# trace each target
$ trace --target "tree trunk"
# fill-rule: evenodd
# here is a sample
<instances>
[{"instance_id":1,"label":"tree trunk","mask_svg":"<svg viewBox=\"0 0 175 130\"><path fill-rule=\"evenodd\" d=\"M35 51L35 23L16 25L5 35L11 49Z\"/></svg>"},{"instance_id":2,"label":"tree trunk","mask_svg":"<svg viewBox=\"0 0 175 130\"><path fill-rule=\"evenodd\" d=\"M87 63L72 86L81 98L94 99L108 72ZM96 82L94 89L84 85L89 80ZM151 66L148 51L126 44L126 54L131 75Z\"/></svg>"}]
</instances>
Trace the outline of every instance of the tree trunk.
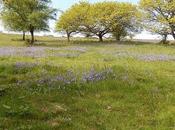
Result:
<instances>
[{"instance_id":1,"label":"tree trunk","mask_svg":"<svg viewBox=\"0 0 175 130\"><path fill-rule=\"evenodd\" d=\"M67 39L69 43L70 41L70 33L69 32L65 32L67 33Z\"/></svg>"},{"instance_id":2,"label":"tree trunk","mask_svg":"<svg viewBox=\"0 0 175 130\"><path fill-rule=\"evenodd\" d=\"M175 41L175 32L173 31L172 30L172 35Z\"/></svg>"},{"instance_id":3,"label":"tree trunk","mask_svg":"<svg viewBox=\"0 0 175 130\"><path fill-rule=\"evenodd\" d=\"M67 34L67 39L69 43L70 41L70 34Z\"/></svg>"},{"instance_id":4,"label":"tree trunk","mask_svg":"<svg viewBox=\"0 0 175 130\"><path fill-rule=\"evenodd\" d=\"M118 35L116 35L116 41L120 41L120 36Z\"/></svg>"},{"instance_id":5,"label":"tree trunk","mask_svg":"<svg viewBox=\"0 0 175 130\"><path fill-rule=\"evenodd\" d=\"M167 34L164 34L163 36L162 43L165 44L166 44L167 40Z\"/></svg>"},{"instance_id":6,"label":"tree trunk","mask_svg":"<svg viewBox=\"0 0 175 130\"><path fill-rule=\"evenodd\" d=\"M99 42L103 42L103 37L100 33L98 36L99 38Z\"/></svg>"},{"instance_id":7,"label":"tree trunk","mask_svg":"<svg viewBox=\"0 0 175 130\"><path fill-rule=\"evenodd\" d=\"M174 26L171 26L171 33L175 41L175 31Z\"/></svg>"},{"instance_id":8,"label":"tree trunk","mask_svg":"<svg viewBox=\"0 0 175 130\"><path fill-rule=\"evenodd\" d=\"M25 31L23 31L23 41L25 41Z\"/></svg>"},{"instance_id":9,"label":"tree trunk","mask_svg":"<svg viewBox=\"0 0 175 130\"><path fill-rule=\"evenodd\" d=\"M34 30L32 29L30 30L31 36L31 41L30 42L32 46L34 42Z\"/></svg>"}]
</instances>

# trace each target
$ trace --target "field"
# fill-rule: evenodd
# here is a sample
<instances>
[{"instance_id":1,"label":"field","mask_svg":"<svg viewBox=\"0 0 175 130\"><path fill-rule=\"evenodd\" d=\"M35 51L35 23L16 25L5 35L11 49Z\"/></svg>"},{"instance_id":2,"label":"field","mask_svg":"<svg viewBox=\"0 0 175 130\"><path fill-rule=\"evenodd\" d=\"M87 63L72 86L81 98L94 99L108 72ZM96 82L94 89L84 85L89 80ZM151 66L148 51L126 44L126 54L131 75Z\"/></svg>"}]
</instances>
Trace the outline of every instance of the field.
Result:
<instances>
[{"instance_id":1,"label":"field","mask_svg":"<svg viewBox=\"0 0 175 130\"><path fill-rule=\"evenodd\" d=\"M106 41L103 43L99 43L94 40L84 40L79 39L68 44L65 40L61 40L51 37L37 37L37 44L32 47L26 47L24 42L18 40L21 36L0 34L0 130L90 130L175 130L175 46L168 46L157 44L133 42L123 42L119 43Z\"/></svg>"}]
</instances>

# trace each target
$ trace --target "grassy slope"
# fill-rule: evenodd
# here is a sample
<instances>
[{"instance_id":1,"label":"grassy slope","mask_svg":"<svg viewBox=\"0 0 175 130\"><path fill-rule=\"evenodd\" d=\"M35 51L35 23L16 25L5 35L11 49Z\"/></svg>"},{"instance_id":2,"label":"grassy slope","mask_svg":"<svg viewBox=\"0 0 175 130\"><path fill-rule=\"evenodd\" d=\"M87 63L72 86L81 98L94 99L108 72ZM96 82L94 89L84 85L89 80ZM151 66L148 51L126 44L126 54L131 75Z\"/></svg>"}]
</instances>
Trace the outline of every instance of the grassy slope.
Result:
<instances>
[{"instance_id":1,"label":"grassy slope","mask_svg":"<svg viewBox=\"0 0 175 130\"><path fill-rule=\"evenodd\" d=\"M40 38L40 43L44 43L45 46L64 48L67 47L84 47L88 49L88 51L75 58L65 57L34 58L20 57L0 57L0 125L0 129L17 130L25 130L29 129L36 130L110 130L174 130L175 128L175 61L162 61L148 62L131 58L120 58L113 56L119 51L142 54L162 54L175 55L175 47L147 44L128 44L124 45L114 44L91 44L89 43L85 44L78 42L80 44L67 44L52 38ZM43 74L43 71L50 75L54 75L65 71L71 69L76 73L80 71L91 69L92 66L99 70L110 67L114 70L116 77L105 80L92 83L80 84L80 83L64 86L57 84L48 84L50 85L42 84L39 88L35 82L35 79L45 77L48 75ZM0 34L0 46L24 46L23 42L12 40L19 36ZM15 69L15 62L31 62L29 63L39 62L39 65L32 68ZM63 54L68 51L63 50ZM18 83L19 79L22 83Z\"/></svg>"}]
</instances>

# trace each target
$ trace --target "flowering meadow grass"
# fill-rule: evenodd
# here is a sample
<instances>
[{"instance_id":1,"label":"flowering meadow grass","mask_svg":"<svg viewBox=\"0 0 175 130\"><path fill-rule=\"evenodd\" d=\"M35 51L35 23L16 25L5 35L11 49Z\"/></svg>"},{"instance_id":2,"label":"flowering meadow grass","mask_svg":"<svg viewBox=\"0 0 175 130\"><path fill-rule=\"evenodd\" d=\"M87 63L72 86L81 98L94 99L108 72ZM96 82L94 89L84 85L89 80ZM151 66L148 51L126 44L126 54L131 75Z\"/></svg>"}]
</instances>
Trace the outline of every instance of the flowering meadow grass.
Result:
<instances>
[{"instance_id":1,"label":"flowering meadow grass","mask_svg":"<svg viewBox=\"0 0 175 130\"><path fill-rule=\"evenodd\" d=\"M100 44L93 39L84 41L80 39L67 43L66 41L51 37L37 37L36 45L32 47L25 46L24 42L18 40L20 37L16 35L10 35L0 34L0 111L0 130L90 130L175 130L175 46L165 46L165 45L128 42L119 43L106 41Z\"/></svg>"}]
</instances>

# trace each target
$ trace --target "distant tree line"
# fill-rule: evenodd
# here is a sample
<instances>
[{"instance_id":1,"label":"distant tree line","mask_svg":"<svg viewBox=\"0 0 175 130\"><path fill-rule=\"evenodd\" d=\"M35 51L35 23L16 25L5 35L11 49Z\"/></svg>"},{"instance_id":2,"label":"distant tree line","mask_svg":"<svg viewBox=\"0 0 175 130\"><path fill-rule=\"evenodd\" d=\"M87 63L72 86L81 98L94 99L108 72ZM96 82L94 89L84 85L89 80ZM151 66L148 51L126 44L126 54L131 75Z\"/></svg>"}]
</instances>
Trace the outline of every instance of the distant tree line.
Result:
<instances>
[{"instance_id":1,"label":"distant tree line","mask_svg":"<svg viewBox=\"0 0 175 130\"><path fill-rule=\"evenodd\" d=\"M143 28L155 34L162 35L162 41L166 42L168 34L172 36L175 40L175 0L140 0L139 5L135 5L130 3L124 2L99 2L95 3L83 2L83 1L73 5L68 9L62 13L56 23L56 31L65 32L67 36L69 42L71 35L78 33L85 35L87 37L94 36L98 37L100 42L102 42L105 35L109 34L116 38L117 41L121 40L121 38L140 32ZM23 32L23 40L25 40L25 33L30 31L31 37L30 43L33 44L35 40L34 37L34 31L49 31L49 27L48 22L51 18L56 20L56 12L57 10L50 6L51 4L51 0L0 0L0 7L1 15L0 17L4 24L7 29L14 31L18 31Z\"/></svg>"}]
</instances>

